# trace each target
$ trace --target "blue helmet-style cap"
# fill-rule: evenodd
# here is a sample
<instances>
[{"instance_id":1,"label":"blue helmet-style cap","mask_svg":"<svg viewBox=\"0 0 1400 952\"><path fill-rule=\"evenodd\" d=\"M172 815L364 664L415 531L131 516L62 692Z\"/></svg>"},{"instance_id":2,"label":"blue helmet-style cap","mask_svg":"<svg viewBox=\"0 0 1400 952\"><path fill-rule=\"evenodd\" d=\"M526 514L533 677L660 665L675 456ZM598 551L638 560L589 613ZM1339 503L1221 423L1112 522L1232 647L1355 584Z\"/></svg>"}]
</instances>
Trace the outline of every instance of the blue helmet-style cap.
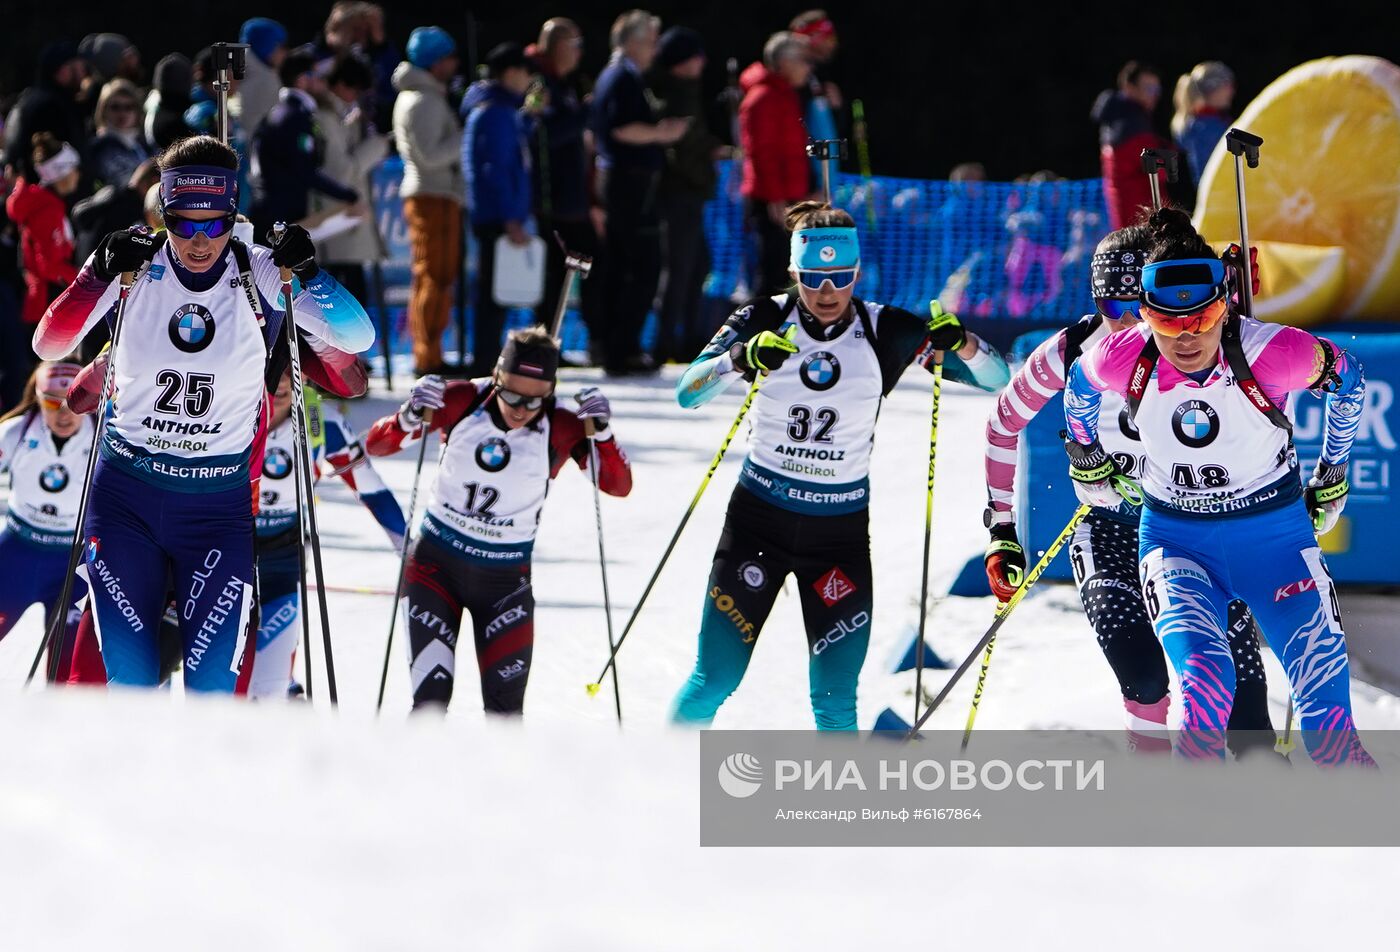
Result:
<instances>
[{"instance_id":1,"label":"blue helmet-style cap","mask_svg":"<svg viewBox=\"0 0 1400 952\"><path fill-rule=\"evenodd\" d=\"M443 58L453 55L456 51L455 40L444 30L438 26L416 27L410 35L406 49L408 61L418 68L429 69Z\"/></svg>"},{"instance_id":2,"label":"blue helmet-style cap","mask_svg":"<svg viewBox=\"0 0 1400 952\"><path fill-rule=\"evenodd\" d=\"M1158 312L1169 314L1190 314L1225 296L1225 276L1223 263L1218 258L1191 258L1159 261L1143 266L1141 274L1141 290L1143 302Z\"/></svg>"},{"instance_id":3,"label":"blue helmet-style cap","mask_svg":"<svg viewBox=\"0 0 1400 952\"><path fill-rule=\"evenodd\" d=\"M263 17L255 17L244 22L240 28L239 41L248 45L253 53L264 63L268 63L273 52L277 47L286 43L288 35L285 27L277 21Z\"/></svg>"}]
</instances>

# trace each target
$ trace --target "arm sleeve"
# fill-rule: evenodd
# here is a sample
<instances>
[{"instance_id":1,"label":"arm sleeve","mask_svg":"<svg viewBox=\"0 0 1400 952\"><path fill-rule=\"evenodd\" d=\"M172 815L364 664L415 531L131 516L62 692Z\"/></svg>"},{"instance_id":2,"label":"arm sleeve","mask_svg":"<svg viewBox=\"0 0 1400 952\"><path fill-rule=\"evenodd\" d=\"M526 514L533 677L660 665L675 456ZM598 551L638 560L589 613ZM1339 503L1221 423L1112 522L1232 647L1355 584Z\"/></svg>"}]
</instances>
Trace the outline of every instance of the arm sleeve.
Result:
<instances>
[{"instance_id":1,"label":"arm sleeve","mask_svg":"<svg viewBox=\"0 0 1400 952\"><path fill-rule=\"evenodd\" d=\"M425 121L430 118L423 115L427 111L424 101L420 101L409 106L405 114L406 136L397 138L401 149L406 148L414 164L427 169L438 169L452 166L460 162L461 130L455 121L444 121L432 130L424 128Z\"/></svg>"},{"instance_id":2,"label":"arm sleeve","mask_svg":"<svg viewBox=\"0 0 1400 952\"><path fill-rule=\"evenodd\" d=\"M1065 336L1062 330L1039 345L1001 393L988 419L986 434L987 439L984 463L988 495L992 508L1009 513L1013 508L1015 475L1021 432L1044 406L1065 387L1063 372Z\"/></svg>"},{"instance_id":3,"label":"arm sleeve","mask_svg":"<svg viewBox=\"0 0 1400 952\"><path fill-rule=\"evenodd\" d=\"M326 437L326 461L337 475L347 484L380 524L396 549L401 549L406 527L405 518L394 496L370 463L358 438L338 410L328 405L325 410L324 421Z\"/></svg>"},{"instance_id":4,"label":"arm sleeve","mask_svg":"<svg viewBox=\"0 0 1400 952\"><path fill-rule=\"evenodd\" d=\"M293 298L293 314L298 327L334 347L351 354L364 352L373 345L375 337L374 326L361 304L325 270L321 269ZM285 307L281 297L281 282L279 269L273 262L269 251L259 246L250 248L253 277L263 297L281 309Z\"/></svg>"},{"instance_id":5,"label":"arm sleeve","mask_svg":"<svg viewBox=\"0 0 1400 952\"><path fill-rule=\"evenodd\" d=\"M589 459L589 447L582 420L570 410L557 406L552 410L551 427L551 478L556 477L567 459L573 459L581 470L587 470ZM598 486L602 492L618 497L626 497L633 487L630 463L615 437L607 439L594 439L598 460Z\"/></svg>"},{"instance_id":6,"label":"arm sleeve","mask_svg":"<svg viewBox=\"0 0 1400 952\"><path fill-rule=\"evenodd\" d=\"M1361 418L1365 388L1364 373L1359 361L1328 340L1324 343L1305 330L1284 326L1279 328L1250 366L1257 381L1276 406L1284 406L1289 392L1307 389L1323 389L1325 425L1321 460L1329 464L1344 464L1348 459ZM1335 382L1324 379L1328 347L1337 355L1331 371L1337 378Z\"/></svg>"},{"instance_id":7,"label":"arm sleeve","mask_svg":"<svg viewBox=\"0 0 1400 952\"><path fill-rule=\"evenodd\" d=\"M970 386L985 392L995 392L1006 386L1011 378L1010 370L1002 354L982 338L977 337L977 351L972 357L965 359L952 352L945 354L944 373L947 379Z\"/></svg>"},{"instance_id":8,"label":"arm sleeve","mask_svg":"<svg viewBox=\"0 0 1400 952\"><path fill-rule=\"evenodd\" d=\"M485 110L478 119L475 160L480 163L481 174L497 193L496 201L503 220L522 222L529 218L530 202L527 172L514 111L504 106L496 106Z\"/></svg>"},{"instance_id":9,"label":"arm sleeve","mask_svg":"<svg viewBox=\"0 0 1400 952\"><path fill-rule=\"evenodd\" d=\"M18 449L21 436L25 429L26 421L32 418L28 413L0 422L0 474L7 472Z\"/></svg>"},{"instance_id":10,"label":"arm sleeve","mask_svg":"<svg viewBox=\"0 0 1400 952\"><path fill-rule=\"evenodd\" d=\"M71 383L66 399L71 412L82 415L93 413L97 410L101 397L101 392L110 356L110 345L106 345L95 359L83 367Z\"/></svg>"},{"instance_id":11,"label":"arm sleeve","mask_svg":"<svg viewBox=\"0 0 1400 952\"><path fill-rule=\"evenodd\" d=\"M347 353L336 348L302 329L297 335L300 359L305 376L318 386L337 397L350 398L361 396L368 390L368 378L364 366L356 355Z\"/></svg>"},{"instance_id":12,"label":"arm sleeve","mask_svg":"<svg viewBox=\"0 0 1400 952\"><path fill-rule=\"evenodd\" d=\"M69 354L96 324L114 311L119 292L119 280L107 281L97 275L90 257L74 280L49 306L36 328L33 338L33 349L41 359L58 360Z\"/></svg>"},{"instance_id":13,"label":"arm sleeve","mask_svg":"<svg viewBox=\"0 0 1400 952\"><path fill-rule=\"evenodd\" d=\"M1068 432L1075 441L1083 445L1090 445L1098 439L1098 425L1103 389L1097 385L1082 359L1075 362L1066 381L1064 406Z\"/></svg>"},{"instance_id":14,"label":"arm sleeve","mask_svg":"<svg viewBox=\"0 0 1400 952\"><path fill-rule=\"evenodd\" d=\"M896 385L901 375L923 348L927 340L927 322L909 311L893 306L885 306L879 310L876 349L883 376L882 385L884 394L888 395ZM944 354L944 375L947 379L972 386L986 392L993 392L1005 386L1010 379L1010 373L1002 355L982 339L977 337L978 353L965 361L952 352Z\"/></svg>"},{"instance_id":15,"label":"arm sleeve","mask_svg":"<svg viewBox=\"0 0 1400 952\"><path fill-rule=\"evenodd\" d=\"M411 433L403 429L400 418L400 410L378 419L371 427L364 445L370 456L389 456L415 443L424 436L422 425L415 427ZM435 412L428 428L429 432L448 431L463 418L476 400L478 393L475 382L467 380L457 380L447 384L444 396L444 408Z\"/></svg>"},{"instance_id":16,"label":"arm sleeve","mask_svg":"<svg viewBox=\"0 0 1400 952\"><path fill-rule=\"evenodd\" d=\"M676 385L676 395L679 405L688 409L702 405L726 390L741 375L730 360L729 349L735 342L746 342L764 330L777 330L782 320L782 308L772 298L759 298L743 306L730 315L715 335L681 376Z\"/></svg>"}]
</instances>

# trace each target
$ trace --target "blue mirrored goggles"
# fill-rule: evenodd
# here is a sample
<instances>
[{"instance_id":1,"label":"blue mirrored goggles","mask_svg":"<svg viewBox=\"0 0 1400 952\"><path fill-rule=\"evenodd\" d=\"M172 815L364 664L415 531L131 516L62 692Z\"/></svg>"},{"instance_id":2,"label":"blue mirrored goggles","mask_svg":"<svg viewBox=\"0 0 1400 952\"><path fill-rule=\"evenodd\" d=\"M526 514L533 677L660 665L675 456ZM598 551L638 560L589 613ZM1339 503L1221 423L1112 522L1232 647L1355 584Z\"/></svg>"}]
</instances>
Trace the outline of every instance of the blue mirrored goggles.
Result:
<instances>
[{"instance_id":1,"label":"blue mirrored goggles","mask_svg":"<svg viewBox=\"0 0 1400 952\"><path fill-rule=\"evenodd\" d=\"M1125 299L1101 297L1095 299L1095 305L1098 313L1107 318L1115 320L1121 320L1125 318L1139 319L1139 312L1140 302L1138 298Z\"/></svg>"},{"instance_id":2,"label":"blue mirrored goggles","mask_svg":"<svg viewBox=\"0 0 1400 952\"><path fill-rule=\"evenodd\" d=\"M237 216L231 213L222 217L206 220L194 220L166 212L162 216L167 231L183 239L193 239L196 234L203 233L210 239L216 239L232 229Z\"/></svg>"},{"instance_id":3,"label":"blue mirrored goggles","mask_svg":"<svg viewBox=\"0 0 1400 952\"><path fill-rule=\"evenodd\" d=\"M855 282L859 267L846 269L828 270L801 270L797 271L798 280L801 285L810 290L820 290L825 283L830 282L835 290L842 290L850 286Z\"/></svg>"},{"instance_id":4,"label":"blue mirrored goggles","mask_svg":"<svg viewBox=\"0 0 1400 952\"><path fill-rule=\"evenodd\" d=\"M1145 265L1142 270L1140 287L1143 302L1156 311L1166 314L1185 314L1198 311L1225 295L1225 271L1223 262L1215 258L1197 258L1162 261Z\"/></svg>"}]
</instances>

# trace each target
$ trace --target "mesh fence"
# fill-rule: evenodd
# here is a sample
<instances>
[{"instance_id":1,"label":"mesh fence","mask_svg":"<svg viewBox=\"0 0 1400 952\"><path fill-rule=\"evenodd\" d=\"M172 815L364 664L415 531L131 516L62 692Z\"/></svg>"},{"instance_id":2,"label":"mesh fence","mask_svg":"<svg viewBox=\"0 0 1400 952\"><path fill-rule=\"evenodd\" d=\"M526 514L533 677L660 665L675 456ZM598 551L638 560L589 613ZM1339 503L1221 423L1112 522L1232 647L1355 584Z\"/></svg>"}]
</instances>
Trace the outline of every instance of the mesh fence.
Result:
<instances>
[{"instance_id":1,"label":"mesh fence","mask_svg":"<svg viewBox=\"0 0 1400 952\"><path fill-rule=\"evenodd\" d=\"M851 212L861 233L863 266L861 293L866 298L922 311L932 297L962 316L1040 322L1067 320L1093 309L1088 290L1088 269L1093 247L1108 229L1100 179L1030 183L969 183L878 177L867 180L843 173L833 183L833 202ZM704 287L707 297L741 300L747 296L749 262L753 257L738 189L738 168L731 162L721 162L717 197L706 206L705 227L714 265ZM403 320L410 277L410 256L398 189L403 167L395 156L375 171L373 194L375 211L390 257L382 266L384 300L390 316L392 353L408 352ZM588 342L576 310L570 309L562 333L565 350L583 350ZM516 309L508 315L508 327L522 326L533 320L530 311ZM657 315L652 315L642 338L645 346L654 338ZM474 286L474 248L468 247L468 282ZM470 340L470 306L462 316ZM454 331L448 330L449 347L455 343Z\"/></svg>"}]
</instances>

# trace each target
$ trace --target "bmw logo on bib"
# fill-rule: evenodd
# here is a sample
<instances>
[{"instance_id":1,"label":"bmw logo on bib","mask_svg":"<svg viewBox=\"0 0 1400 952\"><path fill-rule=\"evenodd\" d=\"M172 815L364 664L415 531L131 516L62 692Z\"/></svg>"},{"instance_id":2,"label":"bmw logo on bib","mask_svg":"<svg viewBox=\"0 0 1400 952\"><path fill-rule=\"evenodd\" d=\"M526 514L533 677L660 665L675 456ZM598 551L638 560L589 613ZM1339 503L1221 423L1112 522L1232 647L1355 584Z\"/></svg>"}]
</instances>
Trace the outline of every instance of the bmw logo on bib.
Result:
<instances>
[{"instance_id":1,"label":"bmw logo on bib","mask_svg":"<svg viewBox=\"0 0 1400 952\"><path fill-rule=\"evenodd\" d=\"M493 473L498 472L506 467L510 460L510 448L503 438L493 437L479 444L475 453L475 459L479 466L486 471Z\"/></svg>"},{"instance_id":2,"label":"bmw logo on bib","mask_svg":"<svg viewBox=\"0 0 1400 952\"><path fill-rule=\"evenodd\" d=\"M1219 433L1220 426L1218 414L1214 408L1200 400L1188 400L1178 406L1172 414L1172 426L1174 434L1185 445L1192 448L1202 448L1213 442Z\"/></svg>"},{"instance_id":3,"label":"bmw logo on bib","mask_svg":"<svg viewBox=\"0 0 1400 952\"><path fill-rule=\"evenodd\" d=\"M70 478L69 473L65 466L60 463L53 463L44 469L40 474L39 481L41 488L47 492L55 493L61 492L68 486Z\"/></svg>"},{"instance_id":4,"label":"bmw logo on bib","mask_svg":"<svg viewBox=\"0 0 1400 952\"><path fill-rule=\"evenodd\" d=\"M824 351L817 351L805 358L800 365L799 375L806 386L814 391L826 391L833 387L840 379L840 365L838 359L831 353Z\"/></svg>"},{"instance_id":5,"label":"bmw logo on bib","mask_svg":"<svg viewBox=\"0 0 1400 952\"><path fill-rule=\"evenodd\" d=\"M171 318L169 324L169 336L172 343L177 349L185 353L197 353L207 348L214 338L216 328L213 316L209 310L199 304L189 303L178 309Z\"/></svg>"},{"instance_id":6,"label":"bmw logo on bib","mask_svg":"<svg viewBox=\"0 0 1400 952\"><path fill-rule=\"evenodd\" d=\"M280 447L274 447L266 453L263 464L263 475L273 479L281 479L287 477L291 471L292 465L290 454L284 449Z\"/></svg>"}]
</instances>

